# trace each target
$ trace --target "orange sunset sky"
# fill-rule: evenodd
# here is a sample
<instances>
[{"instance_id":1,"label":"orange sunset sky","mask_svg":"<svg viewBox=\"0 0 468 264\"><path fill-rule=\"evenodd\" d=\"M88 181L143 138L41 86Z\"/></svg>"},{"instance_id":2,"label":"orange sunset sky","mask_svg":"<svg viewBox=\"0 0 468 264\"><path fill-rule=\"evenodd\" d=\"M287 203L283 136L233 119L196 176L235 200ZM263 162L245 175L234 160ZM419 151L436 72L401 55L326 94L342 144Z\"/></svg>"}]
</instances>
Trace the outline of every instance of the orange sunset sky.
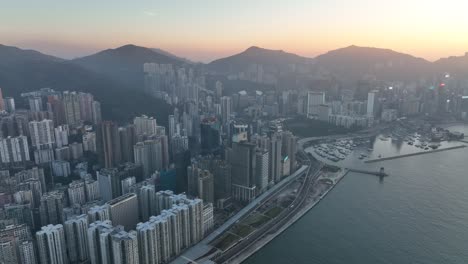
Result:
<instances>
[{"instance_id":1,"label":"orange sunset sky","mask_svg":"<svg viewBox=\"0 0 468 264\"><path fill-rule=\"evenodd\" d=\"M252 45L274 49L279 49L311 57L333 49L353 45L387 48L432 60L453 55L461 55L468 51L468 0L437 1L433 0L397 0L393 1L367 0L290 0L286 1L270 0L239 0L235 1L219 0L184 0L161 1L157 0L115 1L106 0L100 1L83 0L79 1L46 0L38 1L2 1L0 11L0 43L37 50L53 55L66 58L88 55L97 51L130 43L148 47L160 48L197 61L208 61L242 51Z\"/></svg>"}]
</instances>

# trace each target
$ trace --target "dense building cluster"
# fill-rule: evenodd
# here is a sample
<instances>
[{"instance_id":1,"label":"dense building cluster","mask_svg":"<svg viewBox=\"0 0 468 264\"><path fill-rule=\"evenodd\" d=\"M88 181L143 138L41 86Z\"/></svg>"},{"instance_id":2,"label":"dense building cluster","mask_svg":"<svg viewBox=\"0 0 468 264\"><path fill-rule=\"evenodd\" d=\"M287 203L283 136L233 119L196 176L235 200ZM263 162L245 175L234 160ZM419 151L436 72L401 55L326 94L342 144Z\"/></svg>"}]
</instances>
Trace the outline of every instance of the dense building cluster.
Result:
<instances>
[{"instance_id":1,"label":"dense building cluster","mask_svg":"<svg viewBox=\"0 0 468 264\"><path fill-rule=\"evenodd\" d=\"M250 201L296 169L296 138L291 132L283 131L280 123L273 121L257 125L236 117L232 96L223 95L221 82L216 83L216 93L206 89L203 74L167 66L156 68L164 72L164 79L152 84L158 89L176 92L166 96L174 106L174 113L167 117L167 126L161 126L154 117L142 115L136 117L128 125L102 119L100 105L91 94L76 92L57 92L48 88L24 94L17 105L13 98L2 99L0 118L1 129L0 150L0 263L167 263L186 249L197 243L221 223L216 221L216 212L229 212ZM163 78L153 71L153 78Z\"/></svg>"},{"instance_id":2,"label":"dense building cluster","mask_svg":"<svg viewBox=\"0 0 468 264\"><path fill-rule=\"evenodd\" d=\"M2 106L0 117L0 132L1 136L0 149L0 161L3 167L10 168L33 164L40 165L55 162L56 172L62 175L69 176L68 161L77 160L83 156L83 142L69 142L70 132L83 131L87 130L90 125L101 123L101 110L100 103L94 100L93 95L79 92L57 92L51 89L43 89L36 92L25 93L21 95L29 106L29 110L16 109L16 107L7 107L7 105L15 105L13 98L8 98Z\"/></svg>"},{"instance_id":3,"label":"dense building cluster","mask_svg":"<svg viewBox=\"0 0 468 264\"><path fill-rule=\"evenodd\" d=\"M41 263L166 263L172 258L178 255L180 251L200 241L204 234L204 211L203 202L199 199L189 199L184 195L175 195L170 191L156 193L153 188L153 194L151 198L145 197L156 208L154 214L143 222L139 222L138 213L139 208L143 211L148 208L139 207L136 195L132 194L122 196L107 203L105 208L106 212L95 218L90 215L99 212L98 208L91 209L88 214L75 215L59 224L48 224L36 232L37 256ZM33 248L28 247L31 237L29 229L22 230L27 234L19 234L20 228L25 226L9 226L2 232L13 233L12 229L18 229L17 234L13 234L21 244L20 253L31 259L27 262L21 258L22 263L37 263L35 257ZM5 238L4 253L8 253L11 259L16 258L14 244ZM144 202L140 196L140 204ZM6 245L12 245L8 249Z\"/></svg>"},{"instance_id":4,"label":"dense building cluster","mask_svg":"<svg viewBox=\"0 0 468 264\"><path fill-rule=\"evenodd\" d=\"M146 92L165 101L173 107L173 112L161 122L154 117L144 115L136 116L129 124L102 119L100 105L91 94L80 92L58 92L48 88L22 94L21 101L0 97L0 263L167 263L186 249L197 243L224 220L223 215L230 215L297 170L299 163L296 158L297 137L283 127L285 119L302 117L345 128L365 128L415 115L467 118L468 102L460 84L447 75L428 87L429 83L410 84L393 82L361 81L354 91L338 87L332 80L292 90L237 91L229 94L219 79L208 85L203 69L190 66L178 66L167 64L145 63L143 67ZM249 80L258 83L279 85L273 70L255 64L239 76L229 76L228 80ZM295 67L277 70L283 72L302 71Z\"/></svg>"},{"instance_id":5,"label":"dense building cluster","mask_svg":"<svg viewBox=\"0 0 468 264\"><path fill-rule=\"evenodd\" d=\"M49 88L22 94L21 102L16 103L14 98L0 98L0 263L167 263L186 249L197 243L223 221L222 215L231 214L294 172L300 164L296 159L297 137L282 126L285 118L300 116L347 128L369 127L415 115L467 118L467 103L460 86L447 74L438 84L426 88L426 84L410 85L405 83L366 81L359 82L357 90L338 89L329 81L314 88L273 90L226 93L223 82L216 80L209 86L202 69L164 64L146 63L144 67L146 92L150 95L163 99L173 107L173 112L160 123L156 118L144 115L137 116L129 123L119 123L102 119L100 105L91 94L79 92L57 92ZM250 74L229 78L251 80L259 83L278 83L258 65L249 70Z\"/></svg>"},{"instance_id":6,"label":"dense building cluster","mask_svg":"<svg viewBox=\"0 0 468 264\"><path fill-rule=\"evenodd\" d=\"M147 93L166 100L171 103L177 104L180 101L191 100L198 101L198 91L205 88L205 76L196 69L191 67L188 68L184 67L180 67L170 64L144 63L143 68L145 75L145 88Z\"/></svg>"},{"instance_id":7,"label":"dense building cluster","mask_svg":"<svg viewBox=\"0 0 468 264\"><path fill-rule=\"evenodd\" d=\"M447 74L437 79L419 83L361 81L355 91L343 89L338 93L331 91L307 91L305 96L301 97L298 102L298 113L304 115L309 118L327 122L333 125L348 128L359 128L372 127L379 123L392 122L403 117L410 117L423 115L438 118L453 118L467 120L468 116L468 97L464 96L466 92L464 84Z\"/></svg>"}]
</instances>

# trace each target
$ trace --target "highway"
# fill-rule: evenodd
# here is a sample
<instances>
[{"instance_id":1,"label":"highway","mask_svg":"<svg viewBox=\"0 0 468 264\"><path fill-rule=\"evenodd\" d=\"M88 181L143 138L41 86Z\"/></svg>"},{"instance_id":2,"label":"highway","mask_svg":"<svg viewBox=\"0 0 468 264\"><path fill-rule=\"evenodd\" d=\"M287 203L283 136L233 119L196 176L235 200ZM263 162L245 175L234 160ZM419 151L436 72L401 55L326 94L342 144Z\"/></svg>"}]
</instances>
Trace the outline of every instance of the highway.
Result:
<instances>
[{"instance_id":1,"label":"highway","mask_svg":"<svg viewBox=\"0 0 468 264\"><path fill-rule=\"evenodd\" d=\"M267 235L275 232L284 225L296 214L300 211L303 205L307 200L311 187L313 186L319 175L319 173L323 165L317 161L313 161L309 158L310 165L304 182L301 187L301 188L296 197L289 207L285 208L274 220L269 222L251 234L236 245L215 259L215 263L227 263L236 258L236 256L240 254L248 247L253 245L262 238Z\"/></svg>"},{"instance_id":2,"label":"highway","mask_svg":"<svg viewBox=\"0 0 468 264\"><path fill-rule=\"evenodd\" d=\"M302 139L298 141L298 159L302 159L304 165L294 173L277 184L271 189L253 201L225 223L196 245L186 251L172 261L171 264L204 263L214 248L210 243L224 233L242 218L260 207L271 199L275 195L285 188L296 179L306 173L305 179L298 194L289 207L284 209L274 220L267 223L254 232L227 251L220 255L214 260L218 263L223 263L228 262L243 251L247 247L253 245L264 236L275 232L290 220L292 216L298 213L306 200L311 188L314 184L319 175L319 172L323 166L321 162L310 158L303 150L305 144L312 140L343 138L344 135L329 136L308 138ZM369 130L364 132L356 133L345 135L345 137L353 138L360 137L368 137Z\"/></svg>"},{"instance_id":3,"label":"highway","mask_svg":"<svg viewBox=\"0 0 468 264\"><path fill-rule=\"evenodd\" d=\"M291 183L305 173L309 173L311 166L303 165L291 175L281 181L266 192L261 195L228 220L222 225L206 237L200 242L187 250L171 262L171 264L178 264L195 263L204 262L200 259L214 248L209 244L221 235L232 226L240 219L247 215L261 206L268 201L276 194L285 188Z\"/></svg>"}]
</instances>

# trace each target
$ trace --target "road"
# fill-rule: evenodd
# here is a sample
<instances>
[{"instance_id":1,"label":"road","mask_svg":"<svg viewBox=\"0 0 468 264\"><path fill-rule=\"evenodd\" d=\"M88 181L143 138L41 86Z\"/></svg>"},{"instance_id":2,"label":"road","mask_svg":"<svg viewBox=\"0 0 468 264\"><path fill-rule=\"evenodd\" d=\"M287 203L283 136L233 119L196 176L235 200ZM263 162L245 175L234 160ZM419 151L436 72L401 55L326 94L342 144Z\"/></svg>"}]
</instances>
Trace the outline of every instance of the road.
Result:
<instances>
[{"instance_id":1,"label":"road","mask_svg":"<svg viewBox=\"0 0 468 264\"><path fill-rule=\"evenodd\" d=\"M345 135L339 135L309 138L305 138L298 141L299 160L301 158L309 165L302 167L292 175L282 181L256 199L199 243L191 248L187 250L171 262L171 264L203 263L207 258L207 253L212 252L214 247L209 244L234 225L235 223L267 202L275 195L304 173L307 169L305 180L295 199L289 207L284 209L276 218L251 234L229 250L221 255L215 262L222 263L234 257L241 252L246 246L253 245L257 241L266 235L273 233L286 223L293 216L298 213L308 196L310 189L314 184L319 175L318 173L324 164L316 160L312 160L303 150L306 143L312 140L347 138L366 137L375 133L383 128L380 127Z\"/></svg>"},{"instance_id":2,"label":"road","mask_svg":"<svg viewBox=\"0 0 468 264\"><path fill-rule=\"evenodd\" d=\"M206 237L200 242L187 250L171 262L171 264L182 264L204 262L200 259L214 248L209 244L221 235L227 230L234 225L237 221L263 205L271 199L276 194L285 188L295 180L310 171L310 166L304 165L290 176L284 179L250 203L235 215L229 219L222 225Z\"/></svg>"},{"instance_id":3,"label":"road","mask_svg":"<svg viewBox=\"0 0 468 264\"><path fill-rule=\"evenodd\" d=\"M284 225L296 214L300 211L303 205L307 200L310 190L319 176L319 172L323 165L315 160L314 161L309 158L309 170L298 194L290 206L283 210L274 220L269 222L251 234L229 250L218 257L215 261L217 263L227 263L236 258L236 256L240 254L247 248L253 245L265 236L275 232Z\"/></svg>"}]
</instances>

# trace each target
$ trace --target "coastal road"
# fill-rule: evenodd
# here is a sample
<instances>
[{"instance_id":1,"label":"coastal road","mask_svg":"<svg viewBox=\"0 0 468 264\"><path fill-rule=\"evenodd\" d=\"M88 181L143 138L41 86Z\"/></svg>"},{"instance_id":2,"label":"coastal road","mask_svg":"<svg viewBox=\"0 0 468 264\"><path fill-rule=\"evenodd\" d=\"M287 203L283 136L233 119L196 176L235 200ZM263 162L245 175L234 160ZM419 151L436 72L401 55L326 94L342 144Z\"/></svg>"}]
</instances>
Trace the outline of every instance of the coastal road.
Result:
<instances>
[{"instance_id":1,"label":"coastal road","mask_svg":"<svg viewBox=\"0 0 468 264\"><path fill-rule=\"evenodd\" d=\"M235 215L228 220L222 225L201 241L199 243L187 250L171 262L171 264L203 263L206 255L214 249L211 243L213 241L221 235L238 221L267 202L278 193L304 174L308 174L310 170L310 165L303 165L295 172L290 176L284 179L250 203Z\"/></svg>"},{"instance_id":2,"label":"coastal road","mask_svg":"<svg viewBox=\"0 0 468 264\"><path fill-rule=\"evenodd\" d=\"M310 163L310 168L303 184L294 201L275 218L257 230L226 252L225 252L215 260L218 263L226 263L235 262L236 257L241 254L242 254L245 249L252 246L265 236L275 232L290 220L293 216L299 212L306 201L310 191L311 186L313 186L320 175L320 171L323 166L322 164L314 160L309 159Z\"/></svg>"}]
</instances>

